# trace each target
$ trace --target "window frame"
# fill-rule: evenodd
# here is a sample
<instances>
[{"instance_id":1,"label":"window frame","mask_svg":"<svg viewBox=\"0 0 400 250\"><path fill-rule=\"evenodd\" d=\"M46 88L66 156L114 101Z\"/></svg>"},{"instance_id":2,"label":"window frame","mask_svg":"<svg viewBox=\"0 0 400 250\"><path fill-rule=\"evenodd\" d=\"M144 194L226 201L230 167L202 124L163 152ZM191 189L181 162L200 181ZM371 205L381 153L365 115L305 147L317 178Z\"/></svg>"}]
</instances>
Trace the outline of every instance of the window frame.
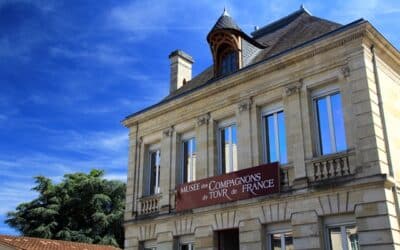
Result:
<instances>
[{"instance_id":1,"label":"window frame","mask_svg":"<svg viewBox=\"0 0 400 250\"><path fill-rule=\"evenodd\" d=\"M286 162L281 162L280 159L280 152L279 133L278 126L277 115L279 112L283 112L285 116L285 110L282 104L281 103L277 103L261 110L261 125L262 133L261 131L262 139L262 147L263 153L262 151L263 162L266 163L273 163L268 161L268 153L267 136L267 132L266 119L269 115L274 114L275 117L276 115L276 119L274 118L275 127L276 127L274 132L278 141L278 143L276 143L277 150L276 150L278 154L279 163L284 165L288 163L287 140L287 136L286 115L285 118L285 132L286 138L285 136L286 146Z\"/></svg>"},{"instance_id":2,"label":"window frame","mask_svg":"<svg viewBox=\"0 0 400 250\"><path fill-rule=\"evenodd\" d=\"M342 99L343 95L342 91L340 90L339 86L336 85L315 91L312 93L312 97L313 123L314 131L316 131L314 135L315 136L314 143L316 149L315 151L318 156L325 156L342 152L346 151L348 148L347 136L346 129L346 125L344 119L344 107ZM341 103L340 103L342 110L344 130L344 135L345 139L346 149L338 151L337 146L334 126L333 115L331 104L330 97L336 94L340 94L341 99ZM317 101L322 98L328 98L327 104L328 108L328 114L329 133L330 143L332 150L332 152L325 154L323 152L321 141L320 125L319 121L318 108Z\"/></svg>"},{"instance_id":3,"label":"window frame","mask_svg":"<svg viewBox=\"0 0 400 250\"><path fill-rule=\"evenodd\" d=\"M190 142L188 141L194 140L195 154L193 155L197 156L197 140L193 132L189 134L184 136L183 135L181 140L180 159L180 182L181 184L186 183L188 183L196 180L196 166L197 165L192 166L192 171L193 171L191 180L190 181L187 175L185 178L185 158L184 160L185 153L184 155L185 147L185 142ZM185 180L186 177L186 182ZM192 164L193 165L193 161Z\"/></svg>"},{"instance_id":4,"label":"window frame","mask_svg":"<svg viewBox=\"0 0 400 250\"><path fill-rule=\"evenodd\" d=\"M160 188L161 184L160 181L161 161L161 151L159 145L151 145L153 146L149 146L147 154L148 159L147 163L148 169L148 189L147 195L149 196L156 195L160 194ZM156 171L155 182L154 191L152 192L151 180L153 171L152 170L152 154L155 153L157 154L158 151L158 155L156 155ZM157 156L158 158L158 166L157 163Z\"/></svg>"},{"instance_id":5,"label":"window frame","mask_svg":"<svg viewBox=\"0 0 400 250\"><path fill-rule=\"evenodd\" d=\"M266 240L267 246L267 250L273 250L271 246L272 244L272 235L275 234L280 234L291 233L292 235L292 241L293 239L293 230L289 228L281 228L283 229L279 229L268 231L267 230ZM281 236L281 250L286 250L286 244L284 238L285 240L285 238Z\"/></svg>"},{"instance_id":6,"label":"window frame","mask_svg":"<svg viewBox=\"0 0 400 250\"><path fill-rule=\"evenodd\" d=\"M349 227L355 227L356 229L357 234L358 236L358 231L357 226L355 222L344 222L340 223L327 224L323 227L325 227L324 231L325 235L324 240L325 238L325 246L327 250L332 250L331 246L331 242L329 230L333 228L340 228L342 244L342 248L345 248L342 250L349 250L346 243L348 243L347 240L346 228Z\"/></svg>"},{"instance_id":7,"label":"window frame","mask_svg":"<svg viewBox=\"0 0 400 250\"><path fill-rule=\"evenodd\" d=\"M222 144L221 131L224 129L234 126L236 127L236 141L238 140L237 131L238 133L237 124L234 118L232 118L223 121L218 124L217 135L217 144L218 142L217 149L217 154L218 152L217 161L218 165L217 174L221 175L237 171L239 169L234 169L233 158L234 160L233 152L231 152L231 156L230 157L232 160L232 171L230 172L222 171L222 147L221 142ZM236 142L236 147L238 147L237 143ZM231 142L230 145L234 145ZM236 157L236 163L237 161L237 155ZM229 133L232 135L232 132ZM232 131L232 129L229 130Z\"/></svg>"},{"instance_id":8,"label":"window frame","mask_svg":"<svg viewBox=\"0 0 400 250\"><path fill-rule=\"evenodd\" d=\"M177 244L178 250L181 250L181 247L184 245L189 245L189 250L194 250L195 248L195 239L194 235L182 235L178 237L177 238Z\"/></svg>"}]
</instances>

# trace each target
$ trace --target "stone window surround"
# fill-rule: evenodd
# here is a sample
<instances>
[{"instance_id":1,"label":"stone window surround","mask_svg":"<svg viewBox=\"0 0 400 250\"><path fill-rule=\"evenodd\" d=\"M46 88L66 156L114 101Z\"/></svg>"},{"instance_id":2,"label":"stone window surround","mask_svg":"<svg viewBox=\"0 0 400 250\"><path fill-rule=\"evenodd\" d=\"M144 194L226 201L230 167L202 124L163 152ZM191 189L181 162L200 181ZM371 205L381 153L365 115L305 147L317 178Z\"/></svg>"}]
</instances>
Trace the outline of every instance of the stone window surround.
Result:
<instances>
[{"instance_id":1,"label":"stone window surround","mask_svg":"<svg viewBox=\"0 0 400 250\"><path fill-rule=\"evenodd\" d=\"M274 223L265 225L265 236L266 250L272 250L270 246L271 246L271 235L274 234L279 233L283 233L292 232L292 227L290 222L281 222L279 223Z\"/></svg>"},{"instance_id":2,"label":"stone window surround","mask_svg":"<svg viewBox=\"0 0 400 250\"><path fill-rule=\"evenodd\" d=\"M189 235L181 235L177 237L176 236L178 248L180 250L181 245L191 245L193 249L195 240L195 236L191 234Z\"/></svg>"},{"instance_id":3,"label":"stone window surround","mask_svg":"<svg viewBox=\"0 0 400 250\"><path fill-rule=\"evenodd\" d=\"M316 89L311 92L312 110L313 124L311 125L314 129L315 132L314 137L314 142L313 144L315 148L316 156L324 156L321 151L320 138L318 124L319 124L317 114L317 108L316 101L320 98L337 93L341 95L342 100L341 104L342 108L342 110L344 109L343 100L343 94L338 84L330 84L330 85L322 87L320 87ZM345 130L345 135L347 148L348 150L349 146L347 142L347 131L346 124L344 124ZM334 154L342 152L343 151L335 151L330 154Z\"/></svg>"},{"instance_id":4,"label":"stone window surround","mask_svg":"<svg viewBox=\"0 0 400 250\"><path fill-rule=\"evenodd\" d=\"M183 171L184 165L184 158L183 160L184 155L183 150L184 152L183 144L184 142L189 140L191 139L195 139L195 145L197 142L197 140L195 131L189 131L187 132L181 133L179 143L179 160L178 164L179 172L179 182L182 183L183 183L184 173L184 169ZM196 171L195 167L194 169L193 168L194 172ZM194 180L196 180L196 177L194 177ZM196 147L197 149L197 144Z\"/></svg>"},{"instance_id":5,"label":"stone window surround","mask_svg":"<svg viewBox=\"0 0 400 250\"><path fill-rule=\"evenodd\" d=\"M329 228L345 226L356 226L356 220L353 214L344 214L346 215L327 216L323 218L323 235L324 245L325 249L330 250L330 249Z\"/></svg>"},{"instance_id":6,"label":"stone window surround","mask_svg":"<svg viewBox=\"0 0 400 250\"><path fill-rule=\"evenodd\" d=\"M151 177L150 158L150 154L155 151L160 150L160 155L161 153L161 146L160 142L154 142L146 145L145 148L144 156L146 157L144 160L144 165L145 163L143 170L145 172L144 175L146 180L143 180L143 192L142 196L148 196L159 195L160 189L162 183L160 183L160 186L158 192L155 190L154 194L150 194L150 181Z\"/></svg>"},{"instance_id":7,"label":"stone window surround","mask_svg":"<svg viewBox=\"0 0 400 250\"><path fill-rule=\"evenodd\" d=\"M216 138L217 144L217 173L220 174L225 174L223 173L222 172L222 161L221 156L222 158L221 140L221 136L220 131L225 128L229 127L233 125L236 125L236 130L237 128L237 124L236 117L229 117L231 118L226 118L221 120L217 122L217 128L216 132L217 132Z\"/></svg>"},{"instance_id":8,"label":"stone window surround","mask_svg":"<svg viewBox=\"0 0 400 250\"><path fill-rule=\"evenodd\" d=\"M260 110L261 116L260 114L261 122L261 131L262 155L262 159L264 163L267 163L267 154L268 154L267 150L266 133L267 133L266 129L265 120L266 116L270 115L274 113L277 113L281 111L285 112L283 103L282 101L278 101L271 104L265 106ZM285 121L285 127L287 127L286 124L286 118ZM287 162L286 162L282 164L287 164Z\"/></svg>"}]
</instances>

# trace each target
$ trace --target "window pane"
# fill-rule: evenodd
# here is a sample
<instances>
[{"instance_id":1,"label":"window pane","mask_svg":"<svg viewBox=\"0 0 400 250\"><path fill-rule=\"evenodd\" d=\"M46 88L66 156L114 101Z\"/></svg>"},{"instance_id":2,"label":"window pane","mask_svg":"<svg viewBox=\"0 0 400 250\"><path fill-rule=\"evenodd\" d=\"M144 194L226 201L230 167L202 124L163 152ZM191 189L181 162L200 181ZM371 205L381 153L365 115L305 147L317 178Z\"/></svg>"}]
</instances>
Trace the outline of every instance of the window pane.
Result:
<instances>
[{"instance_id":1,"label":"window pane","mask_svg":"<svg viewBox=\"0 0 400 250\"><path fill-rule=\"evenodd\" d=\"M183 144L183 169L182 173L183 177L183 183L184 183L188 182L189 166L189 160L190 162L189 156L190 158L189 151L189 141L185 141Z\"/></svg>"},{"instance_id":2,"label":"window pane","mask_svg":"<svg viewBox=\"0 0 400 250\"><path fill-rule=\"evenodd\" d=\"M336 150L338 151L342 151L346 149L347 148L346 144L345 131L343 115L341 104L341 97L339 93L337 93L331 96L331 102L333 121L333 125L335 134L336 146Z\"/></svg>"},{"instance_id":3,"label":"window pane","mask_svg":"<svg viewBox=\"0 0 400 250\"><path fill-rule=\"evenodd\" d=\"M231 161L230 154L230 146L231 140L230 135L230 131L229 127L228 127L224 129L224 131L225 143L223 147L226 149L224 151L225 153L223 157L225 158L225 163L224 170L225 168L225 173L230 172Z\"/></svg>"},{"instance_id":4,"label":"window pane","mask_svg":"<svg viewBox=\"0 0 400 250\"><path fill-rule=\"evenodd\" d=\"M157 157L157 152L151 152L150 155L150 185L149 194L153 194L155 193L156 179L156 173L157 169L156 165Z\"/></svg>"},{"instance_id":5,"label":"window pane","mask_svg":"<svg viewBox=\"0 0 400 250\"><path fill-rule=\"evenodd\" d=\"M346 227L346 231L347 239L348 249L351 250L359 250L359 246L358 239L357 231L355 226L350 226L352 227Z\"/></svg>"},{"instance_id":6,"label":"window pane","mask_svg":"<svg viewBox=\"0 0 400 250\"><path fill-rule=\"evenodd\" d=\"M233 172L234 171L238 169L237 166L237 130L236 125L232 125L231 128L232 132L232 136L231 140L232 146L231 148L232 152L231 151L232 159L232 164L231 168Z\"/></svg>"},{"instance_id":7,"label":"window pane","mask_svg":"<svg viewBox=\"0 0 400 250\"><path fill-rule=\"evenodd\" d=\"M278 123L278 133L279 141L280 159L280 163L287 163L287 156L286 137L285 118L284 113L282 110L280 113L279 111L277 115Z\"/></svg>"},{"instance_id":8,"label":"window pane","mask_svg":"<svg viewBox=\"0 0 400 250\"><path fill-rule=\"evenodd\" d=\"M275 136L275 127L274 116L273 114L266 116L266 126L267 134L266 132L267 139L266 137L267 143L267 162L273 162L278 161L276 149L277 148L276 145L277 138Z\"/></svg>"},{"instance_id":9,"label":"window pane","mask_svg":"<svg viewBox=\"0 0 400 250\"><path fill-rule=\"evenodd\" d=\"M221 153L220 153L221 169L221 173L225 173L226 171L226 160L225 156L226 152L226 148L225 131L227 129L221 129L220 132L220 149Z\"/></svg>"},{"instance_id":10,"label":"window pane","mask_svg":"<svg viewBox=\"0 0 400 250\"><path fill-rule=\"evenodd\" d=\"M221 173L228 173L237 170L237 132L236 125L231 125L220 130L220 151L221 151L220 155Z\"/></svg>"},{"instance_id":11,"label":"window pane","mask_svg":"<svg viewBox=\"0 0 400 250\"><path fill-rule=\"evenodd\" d=\"M290 232L286 232L288 233L284 233L285 249L286 250L294 250L293 241L292 233Z\"/></svg>"},{"instance_id":12,"label":"window pane","mask_svg":"<svg viewBox=\"0 0 400 250\"><path fill-rule=\"evenodd\" d=\"M194 181L196 178L196 142L195 138L193 138L189 141L191 141L191 149L190 166L191 170L190 179L189 181Z\"/></svg>"},{"instance_id":13,"label":"window pane","mask_svg":"<svg viewBox=\"0 0 400 250\"><path fill-rule=\"evenodd\" d=\"M336 227L334 228L330 228L329 231L330 249L331 250L342 250L342 244L343 244L341 235L341 231L340 227Z\"/></svg>"},{"instance_id":14,"label":"window pane","mask_svg":"<svg viewBox=\"0 0 400 250\"><path fill-rule=\"evenodd\" d=\"M281 234L271 234L271 240L270 238L271 246L271 250L282 250L281 241Z\"/></svg>"},{"instance_id":15,"label":"window pane","mask_svg":"<svg viewBox=\"0 0 400 250\"><path fill-rule=\"evenodd\" d=\"M321 149L320 149L322 154L326 154L333 153L332 147L331 146L330 133L329 122L327 104L327 99L328 98L325 97L317 99L317 111L318 121L319 137L320 145Z\"/></svg>"}]
</instances>

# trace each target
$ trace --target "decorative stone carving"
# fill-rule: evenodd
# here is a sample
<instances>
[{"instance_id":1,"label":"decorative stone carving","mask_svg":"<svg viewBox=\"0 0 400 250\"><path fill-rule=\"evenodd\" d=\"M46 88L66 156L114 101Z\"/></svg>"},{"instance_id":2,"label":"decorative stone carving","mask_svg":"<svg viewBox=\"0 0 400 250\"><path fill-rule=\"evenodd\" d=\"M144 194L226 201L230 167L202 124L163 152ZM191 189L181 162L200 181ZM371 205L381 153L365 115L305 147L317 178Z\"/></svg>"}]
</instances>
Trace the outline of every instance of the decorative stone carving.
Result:
<instances>
[{"instance_id":1,"label":"decorative stone carving","mask_svg":"<svg viewBox=\"0 0 400 250\"><path fill-rule=\"evenodd\" d=\"M174 130L173 127L171 127L169 128L164 130L163 133L164 137L171 137L173 133Z\"/></svg>"},{"instance_id":2,"label":"decorative stone carving","mask_svg":"<svg viewBox=\"0 0 400 250\"><path fill-rule=\"evenodd\" d=\"M295 93L300 92L301 89L303 84L303 80L301 78L298 82L292 83L285 87L284 90L284 94L285 96L289 96Z\"/></svg>"},{"instance_id":3,"label":"decorative stone carving","mask_svg":"<svg viewBox=\"0 0 400 250\"><path fill-rule=\"evenodd\" d=\"M139 137L138 141L137 139L137 144L140 145L143 143L143 138L141 137Z\"/></svg>"},{"instance_id":4,"label":"decorative stone carving","mask_svg":"<svg viewBox=\"0 0 400 250\"><path fill-rule=\"evenodd\" d=\"M210 117L210 115L208 114L204 114L206 115L199 116L197 119L197 126L201 126L205 124L208 124Z\"/></svg>"},{"instance_id":5,"label":"decorative stone carving","mask_svg":"<svg viewBox=\"0 0 400 250\"><path fill-rule=\"evenodd\" d=\"M349 77L350 75L350 67L347 65L346 65L342 67L341 70L342 73L345 78Z\"/></svg>"},{"instance_id":6,"label":"decorative stone carving","mask_svg":"<svg viewBox=\"0 0 400 250\"><path fill-rule=\"evenodd\" d=\"M240 114L241 112L250 110L252 102L252 100L250 99L242 101L238 104L238 109Z\"/></svg>"}]
</instances>

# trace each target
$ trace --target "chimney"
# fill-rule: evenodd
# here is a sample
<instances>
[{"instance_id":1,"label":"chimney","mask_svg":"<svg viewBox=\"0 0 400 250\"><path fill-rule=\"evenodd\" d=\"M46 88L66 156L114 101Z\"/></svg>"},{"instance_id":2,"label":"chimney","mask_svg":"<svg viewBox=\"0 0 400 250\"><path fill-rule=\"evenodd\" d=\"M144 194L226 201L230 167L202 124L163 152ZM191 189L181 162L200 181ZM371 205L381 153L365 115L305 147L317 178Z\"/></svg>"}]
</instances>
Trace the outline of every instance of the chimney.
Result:
<instances>
[{"instance_id":1,"label":"chimney","mask_svg":"<svg viewBox=\"0 0 400 250\"><path fill-rule=\"evenodd\" d=\"M170 93L174 92L175 91L191 80L192 74L192 65L194 61L192 57L186 53L180 50L177 50L172 52L169 56L170 62Z\"/></svg>"}]
</instances>

